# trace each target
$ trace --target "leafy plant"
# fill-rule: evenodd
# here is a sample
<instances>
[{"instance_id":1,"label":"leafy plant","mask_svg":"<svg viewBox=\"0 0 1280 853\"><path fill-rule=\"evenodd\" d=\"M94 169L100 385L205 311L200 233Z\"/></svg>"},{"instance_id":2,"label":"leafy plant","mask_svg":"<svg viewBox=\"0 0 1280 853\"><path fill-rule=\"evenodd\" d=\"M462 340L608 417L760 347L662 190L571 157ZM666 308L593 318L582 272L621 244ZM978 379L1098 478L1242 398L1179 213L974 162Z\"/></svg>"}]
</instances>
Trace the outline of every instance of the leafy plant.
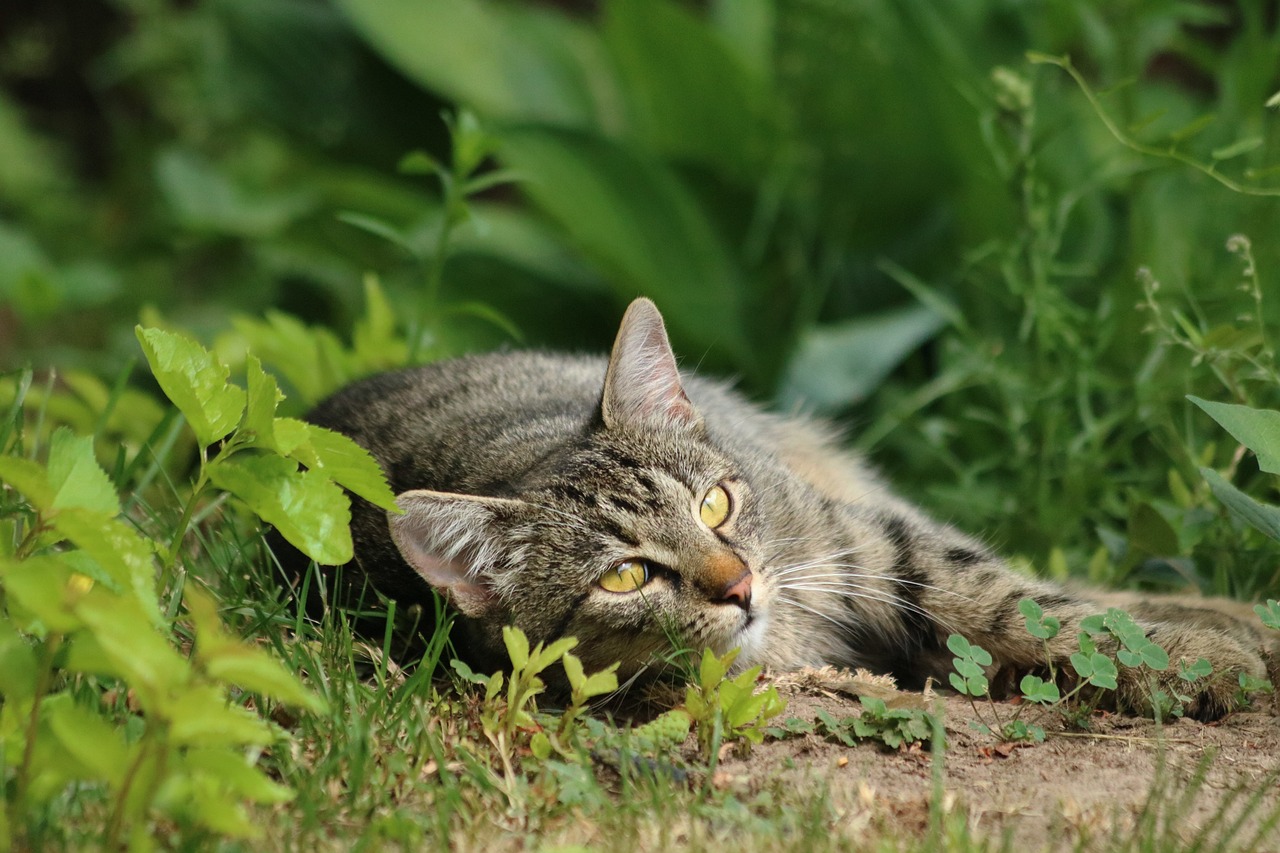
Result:
<instances>
[{"instance_id":1,"label":"leafy plant","mask_svg":"<svg viewBox=\"0 0 1280 853\"><path fill-rule=\"evenodd\" d=\"M707 648L703 654L695 682L686 687L684 709L692 720L703 755L715 760L722 743L744 741L749 744L758 744L763 740L767 721L784 711L786 704L772 684L757 693L756 683L761 671L759 667L750 667L732 678L727 675L739 651L735 649L719 657Z\"/></svg>"},{"instance_id":2,"label":"leafy plant","mask_svg":"<svg viewBox=\"0 0 1280 853\"><path fill-rule=\"evenodd\" d=\"M585 674L581 662L569 652L577 645L577 638L562 638L549 645L539 643L531 649L524 632L514 626L503 626L503 638L511 663L510 676L500 671L487 676L475 674L462 660L451 660L452 667L466 680L484 687L481 711L481 721L486 735L492 742L503 762L508 778L514 777L513 758L518 745L517 735L522 732L530 734L530 746L535 756L544 759L550 755L553 745L536 717L536 697L546 691L546 684L539 675L555 664L563 666L571 688L570 704L561 716L557 731L562 738L569 739L575 735L574 727L590 699L611 693L617 689L616 664L591 675Z\"/></svg>"},{"instance_id":3,"label":"leafy plant","mask_svg":"<svg viewBox=\"0 0 1280 853\"><path fill-rule=\"evenodd\" d=\"M292 793L257 770L246 750L274 743L282 734L235 698L244 690L318 712L325 706L271 656L225 633L212 598L189 580L171 600L185 604L187 616L174 619L161 599L175 552L143 534L121 512L119 493L95 457L93 439L61 428L53 432L44 463L20 453L21 433L8 432L0 472L6 488L0 514L7 535L0 545L0 585L5 597L0 625L0 741L9 760L4 763L6 833L23 845L41 846L50 803L74 788L90 803L99 803L104 848L144 843L149 822L160 815L185 828L253 838L259 830L243 808L245 802L280 803ZM194 646L185 653L175 646L174 631L188 626ZM107 696L129 695L123 722ZM21 424L18 399L8 425Z\"/></svg>"},{"instance_id":4,"label":"leafy plant","mask_svg":"<svg viewBox=\"0 0 1280 853\"><path fill-rule=\"evenodd\" d=\"M837 720L824 710L818 710L817 717L821 733L850 747L861 741L874 741L894 750L930 739L935 731L932 716L923 708L907 707L889 708L883 699L861 695L862 714Z\"/></svg>"}]
</instances>

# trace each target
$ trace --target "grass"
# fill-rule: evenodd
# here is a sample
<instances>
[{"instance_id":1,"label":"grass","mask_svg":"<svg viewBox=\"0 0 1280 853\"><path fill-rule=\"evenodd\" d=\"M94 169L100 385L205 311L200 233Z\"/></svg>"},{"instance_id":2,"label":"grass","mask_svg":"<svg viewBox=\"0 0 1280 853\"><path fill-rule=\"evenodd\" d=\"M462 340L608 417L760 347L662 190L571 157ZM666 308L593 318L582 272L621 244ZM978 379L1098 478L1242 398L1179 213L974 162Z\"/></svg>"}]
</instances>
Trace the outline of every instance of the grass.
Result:
<instances>
[{"instance_id":1,"label":"grass","mask_svg":"<svg viewBox=\"0 0 1280 853\"><path fill-rule=\"evenodd\" d=\"M132 839L174 849L542 849L1013 850L997 807L969 788L964 753L874 755L876 763L929 778L910 801L885 800L841 777L813 734L754 747L777 763L747 772L734 752L628 746L630 728L595 708L577 741L548 754L525 725L499 750L488 736L482 691L454 682L441 633L427 662L405 669L335 615L313 625L282 601L253 515L205 481L188 428L139 373L131 326L144 307L154 326L192 328L240 373L246 340L288 388L291 415L350 377L422 354L434 357L506 341L514 324L534 344L601 349L619 299L641 291L662 297L682 352L744 375L749 391L855 420L855 438L912 498L1046 574L1112 585L1263 597L1280 588L1276 541L1239 519L1276 495L1276 481L1184 396L1277 408L1275 344L1280 302L1267 295L1280 267L1274 180L1274 25L1252 9L1172 2L1060 5L1051 15L994 1L967 10L881 3L778 2L771 25L726 2L704 19L675 4L615 3L609 15L561 20L541 5L495 4L494 29L527 38L499 56L594 79L595 114L566 121L565 75L545 77L549 109L523 91L474 89L506 78L476 57L405 65L396 36L427 39L468 23L443 10L427 25L393 5L344 0L339 9L265 0L257 4L155 3L102 30L111 48L97 58L99 118L128 115L130 131L57 139L6 90L0 98L0 147L27 154L0 158L0 331L4 362L58 365L35 380L18 370L0 388L8 415L0 429L5 456L44 460L56 425L88 436L131 529L160 545L164 581L154 593L170 649L198 663L201 628L188 616L187 587L213 589L222 625L247 647L266 650L327 706L309 711L227 681L223 701L270 722L270 738L241 744L236 755L294 793L242 811L259 841L209 823L184 805L235 789L228 775L182 776L214 787L154 791L160 807ZM100 843L116 804L113 770L28 797L21 732L43 720L16 688L28 650L63 655L7 592L4 607L26 633L0 636L0 737L6 796L35 804L0 836L19 847L84 850ZM1221 799L1206 767L1162 764L1139 810L1090 825L1077 850L1243 850L1280 815L1259 799L1275 779L1245 782ZM129 748L151 737L126 678L56 669L48 688L105 723ZM48 518L7 488L0 493L0 560L58 547L28 533ZM0 69L0 82L43 75L38 25ZM673 86L657 57L706 58L708 86ZM439 91L454 94L457 122L435 123ZM929 332L900 347L900 310ZM435 154L406 157L407 176L386 167L424 141ZM76 758L60 740L42 759L48 767ZM282 315L257 316L282 300L316 329ZM1199 829L1186 817L1203 801L1218 809ZM546 127L510 135L529 107ZM76 161L98 162L106 177L77 176ZM1020 754L1051 765L1047 745ZM348 348L327 327L355 329ZM85 138L118 145L82 151Z\"/></svg>"}]
</instances>

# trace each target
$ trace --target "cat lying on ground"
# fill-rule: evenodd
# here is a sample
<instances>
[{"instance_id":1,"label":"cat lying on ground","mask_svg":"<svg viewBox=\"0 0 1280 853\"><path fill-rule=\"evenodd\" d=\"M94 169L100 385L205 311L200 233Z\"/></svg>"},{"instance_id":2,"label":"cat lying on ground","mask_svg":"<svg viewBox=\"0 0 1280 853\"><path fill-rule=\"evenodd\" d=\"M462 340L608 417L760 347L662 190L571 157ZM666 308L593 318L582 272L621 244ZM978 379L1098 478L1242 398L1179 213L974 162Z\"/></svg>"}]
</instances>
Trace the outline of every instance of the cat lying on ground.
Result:
<instances>
[{"instance_id":1,"label":"cat lying on ground","mask_svg":"<svg viewBox=\"0 0 1280 853\"><path fill-rule=\"evenodd\" d=\"M500 628L514 623L535 642L575 635L587 671L621 660L620 677L651 670L674 643L721 652L740 647L738 663L784 670L830 665L891 673L909 685L946 677L952 665L945 638L956 632L992 652L992 675L1044 669L1046 649L1026 631L1017 602L1030 596L1062 625L1048 652L1066 672L1081 620L1104 609L1101 598L1014 573L982 544L897 498L820 422L768 413L719 383L679 372L658 310L641 298L626 311L610 359L529 352L480 355L374 376L345 388L313 410L308 420L351 436L381 462L404 515L390 515L353 496L354 557L336 594L347 599L366 581L399 604L433 612L433 591L444 597L459 617L453 638L462 655L485 667L505 663ZM1249 623L1212 608L1131 597L1123 603L1174 661L1162 685L1171 688L1179 660L1209 659L1215 672L1193 686L1187 714L1215 719L1237 705L1238 675L1265 676L1263 640ZM1122 666L1117 694L1122 704L1139 710L1148 704L1148 678Z\"/></svg>"}]
</instances>

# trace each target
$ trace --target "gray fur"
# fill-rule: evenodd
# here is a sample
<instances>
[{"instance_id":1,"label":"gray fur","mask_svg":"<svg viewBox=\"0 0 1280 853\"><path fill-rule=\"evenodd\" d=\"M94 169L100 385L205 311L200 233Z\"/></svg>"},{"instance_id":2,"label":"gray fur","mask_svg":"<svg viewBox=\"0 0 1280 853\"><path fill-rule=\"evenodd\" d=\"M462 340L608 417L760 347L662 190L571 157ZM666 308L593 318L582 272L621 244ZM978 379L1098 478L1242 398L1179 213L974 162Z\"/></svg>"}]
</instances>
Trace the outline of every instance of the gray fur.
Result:
<instances>
[{"instance_id":1,"label":"gray fur","mask_svg":"<svg viewBox=\"0 0 1280 853\"><path fill-rule=\"evenodd\" d=\"M780 671L827 664L891 672L910 683L941 677L951 668L945 637L958 632L994 653L993 675L1042 667L1043 648L1023 630L1017 600L1031 595L1063 623L1050 652L1062 663L1073 648L1078 620L1101 609L1090 597L1016 574L979 542L924 515L892 494L823 424L764 412L719 383L677 372L659 313L648 300L636 300L625 316L611 360L530 352L474 356L372 377L348 387L316 408L309 420L350 435L379 459L406 515L390 516L355 497L352 523L357 555L345 572L404 604L430 607L433 585L459 613L461 653L485 664L501 660L500 626L518 624L534 642L575 635L587 670L621 660L623 676L650 669L676 642L721 651L740 646L739 666L761 664ZM1152 608L1148 632L1177 658L1209 657L1217 674L1194 699L1192 713L1215 718L1233 706L1236 673L1265 674L1256 633L1241 621L1226 627L1189 609ZM627 558L642 558L662 567L640 592L613 593L599 587L600 575ZM698 506L707 488L723 482L735 506L725 525L713 531L699 520ZM1124 701L1141 707L1144 684L1122 684ZM750 603L727 593L745 578L750 584Z\"/></svg>"}]
</instances>

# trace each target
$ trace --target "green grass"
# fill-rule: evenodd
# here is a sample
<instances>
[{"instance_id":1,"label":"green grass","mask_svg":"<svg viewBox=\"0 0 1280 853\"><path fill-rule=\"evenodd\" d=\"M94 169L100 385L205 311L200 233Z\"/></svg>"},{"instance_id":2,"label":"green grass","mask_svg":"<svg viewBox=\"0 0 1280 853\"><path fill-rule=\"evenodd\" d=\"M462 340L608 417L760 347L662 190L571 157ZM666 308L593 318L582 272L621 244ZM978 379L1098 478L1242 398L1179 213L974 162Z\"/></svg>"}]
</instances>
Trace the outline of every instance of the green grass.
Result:
<instances>
[{"instance_id":1,"label":"green grass","mask_svg":"<svg viewBox=\"0 0 1280 853\"><path fill-rule=\"evenodd\" d=\"M1111 585L1265 598L1280 587L1276 481L1263 459L1278 449L1212 419L1185 398L1276 409L1280 264L1275 65L1280 31L1257 4L1075 2L1027 9L995 0L965 5L723 0L701 15L685 3L616 0L599 13L567 17L540 3L422 5L349 0L325 6L284 0L135 4L90 1L84 19L109 23L77 35L40 10L18 14L0 46L0 410L0 456L46 462L56 426L94 437L93 452L120 504L119 520L158 548L154 602L169 649L199 663L199 627L183 599L188 587L212 589L226 630L281 661L328 709L309 712L219 680L228 705L270 722L271 739L238 753L294 796L243 813L272 849L561 847L957 850L1001 849L978 821L984 803L963 798L944 810L945 756L936 759L934 805L914 821L851 801L815 769L811 787L767 779L745 789L714 785L715 761L692 750L613 764L588 750L626 736L597 713L575 750L535 759L527 731L505 765L484 731L482 700L437 659L405 670L385 653L391 642L355 638L337 615L314 625L293 614L272 579L256 516L205 479L191 432L140 364L134 324L191 331L244 383L248 346L289 393L277 415L294 416L345 380L380 368L508 343L603 350L624 301L641 291L658 299L687 363L739 377L750 395L839 417L904 493L1041 573ZM47 690L102 720L128 748L162 742L118 676L74 671L9 591L0 646L0 731L8 840L56 849L93 847L111 822L113 781L72 781L21 808L25 721L20 681L50 653ZM1103 833L1089 850L1220 849L1249 839L1196 838L1178 821L1203 780L1185 771L1158 779L1131 835ZM58 515L9 482L0 493L0 560L65 556L48 535L30 532ZM260 849L156 793L157 809L134 823L165 848ZM45 763L85 770L59 740ZM70 82L75 96L43 102L30 95Z\"/></svg>"}]
</instances>

